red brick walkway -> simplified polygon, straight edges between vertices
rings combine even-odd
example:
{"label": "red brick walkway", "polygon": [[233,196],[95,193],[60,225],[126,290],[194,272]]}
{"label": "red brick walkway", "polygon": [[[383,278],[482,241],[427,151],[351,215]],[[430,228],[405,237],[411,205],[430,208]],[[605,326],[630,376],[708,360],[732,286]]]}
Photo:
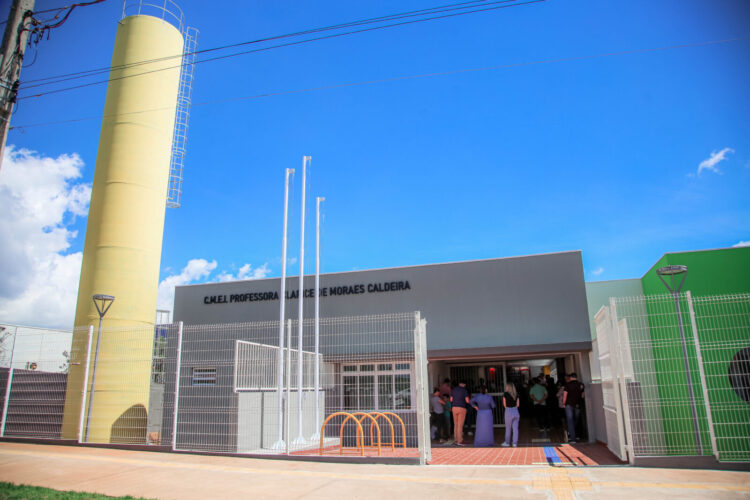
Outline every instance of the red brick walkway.
{"label": "red brick walkway", "polygon": [[599,444],[560,444],[547,446],[521,446],[514,448],[490,447],[492,448],[454,447],[432,447],[432,465],[541,465],[580,466],[615,465],[623,464],[607,448]]}
{"label": "red brick walkway", "polygon": [[[605,446],[598,444],[560,444],[547,446],[520,446],[516,448],[491,447],[485,448],[445,446],[432,448],[432,458],[431,465],[542,465],[577,466],[619,465],[623,463],[616,458]],[[382,446],[380,457],[419,457],[418,448],[397,448],[392,451],[389,446]],[[324,449],[324,456],[360,457],[359,451],[354,448],[344,448],[342,455],[338,446],[329,446]],[[378,457],[377,448],[365,447],[365,457]],[[318,450],[307,450],[292,453],[296,455],[320,455]]]}

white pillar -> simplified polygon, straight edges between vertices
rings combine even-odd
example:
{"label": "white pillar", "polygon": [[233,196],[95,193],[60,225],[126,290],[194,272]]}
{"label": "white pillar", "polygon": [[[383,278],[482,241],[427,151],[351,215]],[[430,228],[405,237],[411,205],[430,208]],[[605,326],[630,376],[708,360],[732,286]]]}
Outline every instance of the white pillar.
{"label": "white pillar", "polygon": [[2,420],[0,424],[0,437],[4,437],[5,433],[5,428],[10,397],[11,395],[12,382],[14,370],[13,366],[15,353],[15,345],[18,332],[18,326],[15,330],[12,347],[8,376],[6,383],[5,397],[2,415]]}
{"label": "white pillar", "polygon": [[278,435],[277,440],[271,448],[275,450],[285,450],[286,448],[283,437],[283,394],[284,360],[283,354],[284,342],[284,329],[286,282],[287,238],[288,204],[289,182],[290,174],[294,174],[294,169],[287,168],[285,175],[284,205],[283,214],[282,260],[282,271],[280,287],[280,307],[279,330],[279,347],[277,361],[277,417]]}
{"label": "white pillar", "polygon": [[286,442],[285,446],[286,454],[289,455],[290,451],[289,445],[290,443],[290,411],[289,411],[291,387],[291,342],[292,320],[288,318],[287,323],[287,359],[286,368],[287,372],[286,379],[286,417],[285,421],[286,429]]}
{"label": "white pillar", "polygon": [[320,285],[319,281],[320,267],[320,205],[322,201],[326,201],[324,197],[316,197],[316,253],[315,276],[315,293],[314,297],[315,303],[314,336],[315,341],[314,354],[314,392],[315,430],[311,439],[317,442],[320,438],[319,394],[320,374],[319,339],[319,295]]}
{"label": "white pillar", "polygon": [[172,450],[176,451],[177,435],[177,428],[179,408],[179,398],[181,363],[181,354],[183,331],[183,322],[178,322],[178,333],[177,344],[176,359],[175,382],[172,430]]}
{"label": "white pillar", "polygon": [[88,334],[87,351],[84,369],[84,376],[81,394],[81,406],[79,418],[78,443],[82,443],[85,418],[86,405],[90,360],[93,336],[93,325],[90,325]]}
{"label": "white pillar", "polygon": [[298,358],[297,362],[298,368],[297,378],[298,390],[298,435],[294,442],[295,445],[303,445],[305,442],[302,426],[303,422],[302,403],[303,369],[303,334],[304,320],[303,315],[304,293],[304,255],[305,233],[305,205],[306,183],[306,170],[311,157],[303,156],[302,184],[301,209],[300,250],[299,266],[300,266],[299,280],[298,309]]}

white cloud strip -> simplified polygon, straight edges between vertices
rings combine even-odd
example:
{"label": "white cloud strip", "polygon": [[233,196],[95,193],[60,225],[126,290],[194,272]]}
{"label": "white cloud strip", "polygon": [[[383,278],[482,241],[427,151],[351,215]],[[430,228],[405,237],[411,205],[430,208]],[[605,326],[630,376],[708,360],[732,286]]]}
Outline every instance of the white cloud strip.
{"label": "white cloud strip", "polygon": [[[202,259],[191,259],[179,274],[169,275],[159,283],[158,298],[158,309],[173,311],[175,287],[185,285],[204,282],[207,281],[211,274],[217,267],[217,262],[214,260],[210,261]],[[250,264],[243,264],[236,275],[223,271],[216,276],[215,280],[222,282],[259,279],[267,277],[270,272],[267,262],[254,270]]]}
{"label": "white cloud strip", "polygon": [[223,272],[217,278],[221,282],[261,279],[267,277],[270,272],[268,267],[268,263],[264,263],[263,265],[253,270],[250,264],[246,264],[241,267],[236,275],[232,275],[231,273]]}
{"label": "white cloud strip", "polygon": [[709,170],[715,173],[720,173],[719,169],[717,165],[722,161],[727,160],[726,155],[735,151],[731,148],[727,147],[719,151],[713,151],[710,156],[710,157],[704,160],[699,164],[697,173],[700,174],[704,170]]}
{"label": "white cloud strip", "polygon": [[604,268],[603,267],[599,267],[590,272],[594,276],[599,276],[604,272]]}
{"label": "white cloud strip", "polygon": [[737,243],[732,246],[734,247],[750,247],[750,240],[746,241],[740,241]]}
{"label": "white cloud strip", "polygon": [[78,181],[84,164],[77,154],[63,155],[54,158],[42,156],[33,151],[18,149],[11,145],[6,148],[0,175],[0,206],[3,212],[0,218],[0,234],[4,235],[0,249],[0,318],[6,322],[56,328],[72,329],[82,257],[82,252],[67,253],[78,232],[70,228],[76,217],[87,215],[91,185]]}

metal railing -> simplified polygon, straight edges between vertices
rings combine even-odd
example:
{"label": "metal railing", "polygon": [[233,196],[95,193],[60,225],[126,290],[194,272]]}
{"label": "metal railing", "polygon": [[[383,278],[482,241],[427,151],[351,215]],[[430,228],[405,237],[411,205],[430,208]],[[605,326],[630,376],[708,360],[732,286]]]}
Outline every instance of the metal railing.
{"label": "metal railing", "polygon": [[722,461],[750,461],[750,294],[693,297],[687,292],[678,296],[679,310],[672,295],[612,298],[609,307],[599,311],[596,319],[607,432],[610,449],[623,458],[627,450],[628,458],[663,456],[713,456]]}
{"label": "metal railing", "polygon": [[122,19],[129,16],[138,15],[147,15],[161,19],[173,25],[183,34],[185,27],[185,17],[183,12],[177,3],[172,0],[123,0],[122,9]]}
{"label": "metal railing", "polygon": [[[426,371],[425,324],[416,313],[320,319],[319,340],[315,342],[313,320],[305,320],[301,331],[289,320],[283,345],[278,345],[279,322],[190,325],[176,324],[121,328],[103,327],[99,346],[93,326],[70,332],[24,329],[2,338],[1,347],[10,354],[0,370],[0,388],[4,389],[1,437],[77,440],[81,443],[159,445],[182,451],[238,453],[268,455],[317,455],[322,446],[362,447],[360,456],[417,457],[423,462],[430,458],[426,408],[425,375]],[[370,422],[370,438],[353,428],[327,429],[322,423],[342,412]],[[315,366],[320,370],[319,385],[315,388]],[[299,369],[303,374],[301,387],[297,385]],[[92,375],[95,367],[97,375],[93,392]]]}

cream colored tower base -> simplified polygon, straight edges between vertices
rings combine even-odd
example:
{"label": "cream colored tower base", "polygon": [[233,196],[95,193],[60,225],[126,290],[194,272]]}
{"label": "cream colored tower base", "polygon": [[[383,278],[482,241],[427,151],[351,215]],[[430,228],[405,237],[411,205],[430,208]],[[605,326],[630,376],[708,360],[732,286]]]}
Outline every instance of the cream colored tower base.
{"label": "cream colored tower base", "polygon": [[[89,442],[145,442],[146,410],[148,406],[158,282],[173,129],[179,82],[181,57],[157,60],[183,54],[183,37],[175,27],[155,17],[141,15],[124,18],[118,26],[97,157],[87,228],[75,320],[75,327],[95,325],[91,359],[93,364],[99,319],[91,296],[98,293],[116,296],[115,300],[104,320],[90,421],[83,426]],[[84,368],[83,364],[71,366],[68,380],[63,425],[63,438],[75,439],[78,433]],[[78,336],[88,335],[77,328],[73,345],[85,345],[86,341]],[[156,58],[157,62],[122,67]],[[93,365],[89,377],[93,376]]]}

